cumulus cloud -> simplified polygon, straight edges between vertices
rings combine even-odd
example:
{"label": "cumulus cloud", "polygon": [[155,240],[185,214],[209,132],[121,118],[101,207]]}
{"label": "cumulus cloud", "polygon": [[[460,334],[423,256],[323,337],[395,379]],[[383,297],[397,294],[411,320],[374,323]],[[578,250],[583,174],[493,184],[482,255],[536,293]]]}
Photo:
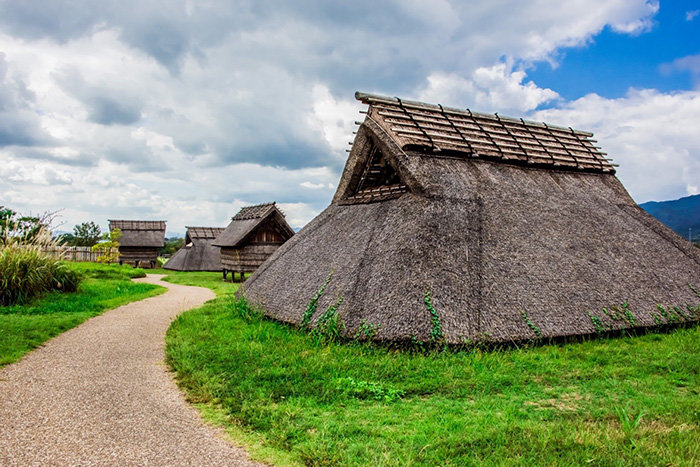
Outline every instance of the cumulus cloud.
{"label": "cumulus cloud", "polygon": [[21,77],[11,75],[5,53],[0,52],[0,148],[7,146],[44,146],[50,143],[51,139],[41,127],[40,120],[33,110],[35,103],[35,96]]}
{"label": "cumulus cloud", "polygon": [[[351,3],[306,0],[302,3],[259,0],[208,2],[177,0],[167,3],[130,0],[87,1],[33,0],[0,3],[0,109],[0,156],[28,168],[43,164],[58,173],[71,167],[72,182],[49,194],[48,187],[23,176],[1,181],[3,192],[20,208],[39,202],[66,208],[76,223],[84,213],[105,217],[131,212],[131,216],[168,217],[171,222],[200,224],[230,217],[238,203],[274,200],[288,204],[299,224],[307,221],[329,202],[343,166],[359,107],[351,95],[360,90],[518,114],[560,101],[556,92],[526,80],[529,63],[557,58],[564,48],[585,45],[606,26],[623,34],[637,34],[651,27],[659,2],[647,0],[570,0],[565,8],[556,0],[472,2],[440,0],[361,0]],[[116,204],[94,202],[116,197]]]}
{"label": "cumulus cloud", "polygon": [[540,88],[532,82],[522,83],[526,76],[525,72],[508,70],[506,64],[500,63],[490,67],[481,67],[475,70],[469,78],[464,78],[456,74],[433,73],[427,77],[427,85],[421,89],[418,96],[423,101],[448,103],[452,106],[469,107],[483,111],[498,111],[518,115],[535,109],[541,105],[558,99],[559,95],[553,90]]}
{"label": "cumulus cloud", "polygon": [[653,200],[672,199],[700,192],[700,134],[692,123],[700,121],[700,93],[695,91],[664,93],[653,90],[632,90],[623,98],[607,99],[595,94],[591,94],[557,108],[539,111],[531,117],[544,121],[593,131],[604,151],[619,164],[618,175],[638,203]]}

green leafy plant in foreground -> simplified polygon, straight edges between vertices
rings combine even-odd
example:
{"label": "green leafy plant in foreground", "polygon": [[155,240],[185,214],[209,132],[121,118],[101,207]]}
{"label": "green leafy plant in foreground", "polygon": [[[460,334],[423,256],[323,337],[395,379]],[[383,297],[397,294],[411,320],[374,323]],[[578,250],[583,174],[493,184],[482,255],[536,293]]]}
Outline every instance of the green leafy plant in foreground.
{"label": "green leafy plant in foreground", "polygon": [[330,305],[322,314],[317,321],[316,326],[312,331],[311,335],[317,338],[333,341],[337,341],[341,340],[344,329],[344,324],[339,321],[337,310],[342,303],[344,297],[340,297],[336,303]]}
{"label": "green leafy plant in foreground", "polygon": [[7,234],[2,235],[3,240],[0,244],[0,305],[5,306],[15,304],[23,304],[38,296],[50,291],[75,292],[81,280],[80,275],[66,266],[65,262],[44,251],[51,250],[60,251],[60,248],[47,229],[41,228],[31,236],[20,237]]}
{"label": "green leafy plant in foreground", "polygon": [[337,382],[337,388],[344,394],[359,399],[371,399],[388,403],[394,402],[401,399],[404,396],[405,392],[401,390],[383,386],[380,383],[357,380],[351,377],[339,378]]}
{"label": "green leafy plant in foreground", "polygon": [[315,313],[317,309],[319,300],[323,295],[327,286],[330,282],[333,275],[333,271],[331,271],[328,276],[324,283],[320,288],[314,295],[309,302],[303,314],[302,319],[300,323],[300,328],[304,329],[308,328]]}

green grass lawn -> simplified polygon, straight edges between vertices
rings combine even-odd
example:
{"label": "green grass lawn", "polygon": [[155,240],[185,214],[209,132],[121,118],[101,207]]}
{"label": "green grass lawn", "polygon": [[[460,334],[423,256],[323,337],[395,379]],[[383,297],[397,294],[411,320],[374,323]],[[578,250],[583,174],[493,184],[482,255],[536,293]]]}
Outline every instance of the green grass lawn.
{"label": "green grass lawn", "polygon": [[145,276],[144,270],[127,266],[103,265],[92,263],[67,263],[69,268],[79,272],[84,278],[76,293],[51,292],[35,299],[28,304],[0,307],[0,367],[18,360],[24,355],[42,344],[49,339],[107,310],[135,300],[139,300],[162,293],[167,289],[156,285],[132,283],[129,278]]}
{"label": "green grass lawn", "polygon": [[357,343],[341,344],[320,342],[292,328],[254,316],[243,317],[231,293],[237,286],[222,283],[219,276],[196,273],[175,273],[170,280],[186,284],[212,286],[220,297],[200,308],[186,312],[174,321],[167,335],[167,357],[188,397],[209,420],[225,427],[235,443],[245,446],[254,458],[280,464],[335,465],[473,465],[478,464],[569,465],[698,465],[700,458],[700,327],[678,329],[668,333],[592,340],[575,343],[493,351],[436,352],[425,355]]}

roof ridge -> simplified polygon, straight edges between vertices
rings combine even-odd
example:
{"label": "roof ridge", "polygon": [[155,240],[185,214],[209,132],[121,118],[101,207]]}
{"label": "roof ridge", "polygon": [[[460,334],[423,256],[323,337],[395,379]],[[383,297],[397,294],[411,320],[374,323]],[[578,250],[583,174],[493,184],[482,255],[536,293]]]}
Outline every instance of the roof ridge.
{"label": "roof ridge", "polygon": [[[545,124],[541,122],[505,116],[498,116],[494,114],[470,111],[469,109],[463,109],[418,101],[407,100],[398,98],[355,91],[355,99],[366,104],[379,103],[386,103],[398,105],[402,105],[405,107],[442,111],[462,115],[471,116],[471,115],[483,118],[491,119],[496,121],[501,120],[514,123],[522,123],[543,128],[545,128]],[[578,134],[591,137],[595,134],[589,132],[556,125],[547,125],[549,128],[569,132],[573,131]]]}
{"label": "roof ridge", "polygon": [[153,220],[133,219],[108,219],[108,222],[162,222],[166,224],[167,220]]}

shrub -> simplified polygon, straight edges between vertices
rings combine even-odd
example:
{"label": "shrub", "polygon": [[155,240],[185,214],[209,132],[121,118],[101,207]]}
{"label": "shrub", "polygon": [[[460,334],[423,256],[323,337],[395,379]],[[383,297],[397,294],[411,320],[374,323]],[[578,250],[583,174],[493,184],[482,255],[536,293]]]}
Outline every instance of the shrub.
{"label": "shrub", "polygon": [[48,231],[43,229],[30,239],[8,236],[4,236],[3,241],[0,245],[0,305],[4,306],[25,303],[34,297],[48,291],[55,290],[69,292],[76,292],[80,279],[79,275],[66,267],[63,261],[44,252],[45,249],[56,248],[56,243],[52,240]]}
{"label": "shrub", "polygon": [[119,244],[118,240],[121,238],[122,234],[120,229],[117,228],[109,232],[105,232],[102,236],[101,241],[92,246],[92,251],[101,253],[95,260],[99,263],[112,263],[118,261],[119,257]]}

